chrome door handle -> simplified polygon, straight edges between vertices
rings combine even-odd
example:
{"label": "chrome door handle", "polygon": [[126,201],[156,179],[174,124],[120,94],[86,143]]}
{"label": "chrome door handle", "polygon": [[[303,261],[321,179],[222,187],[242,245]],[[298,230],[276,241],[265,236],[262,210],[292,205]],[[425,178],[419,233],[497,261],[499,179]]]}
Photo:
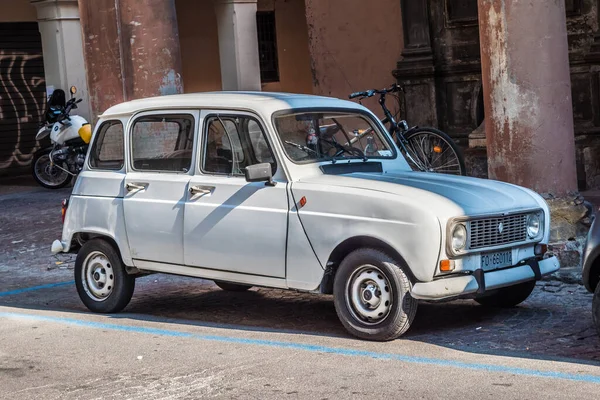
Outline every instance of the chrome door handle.
{"label": "chrome door handle", "polygon": [[189,188],[189,192],[193,195],[199,195],[197,194],[205,195],[210,194],[214,188],[215,187],[201,186],[193,186]]}
{"label": "chrome door handle", "polygon": [[127,190],[131,192],[131,191],[140,190],[144,190],[146,189],[148,185],[147,184],[135,183],[127,183],[126,186]]}

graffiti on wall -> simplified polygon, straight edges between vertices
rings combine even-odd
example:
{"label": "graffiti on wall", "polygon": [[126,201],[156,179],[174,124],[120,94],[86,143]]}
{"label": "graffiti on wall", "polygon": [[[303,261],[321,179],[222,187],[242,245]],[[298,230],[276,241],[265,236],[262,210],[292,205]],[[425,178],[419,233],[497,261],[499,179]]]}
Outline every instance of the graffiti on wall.
{"label": "graffiti on wall", "polygon": [[1,50],[0,55],[0,169],[26,166],[30,163],[34,153],[39,149],[39,144],[35,139],[39,123],[42,119],[45,108],[46,97],[45,81],[43,71],[43,60],[41,54],[11,54]]}

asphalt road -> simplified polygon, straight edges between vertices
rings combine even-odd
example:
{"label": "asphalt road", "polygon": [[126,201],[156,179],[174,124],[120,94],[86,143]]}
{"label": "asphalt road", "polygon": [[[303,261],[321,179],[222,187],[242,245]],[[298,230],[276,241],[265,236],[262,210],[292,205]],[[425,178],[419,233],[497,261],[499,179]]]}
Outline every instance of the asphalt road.
{"label": "asphalt road", "polygon": [[581,286],[542,281],[530,299],[520,307],[511,310],[485,309],[468,300],[441,304],[421,304],[414,326],[402,339],[387,343],[362,342],[347,335],[337,320],[331,297],[257,288],[245,293],[225,293],[208,281],[154,274],[138,280],[133,300],[124,313],[106,316],[88,313],[79,300],[72,282],[73,256],[50,256],[48,246],[60,233],[60,200],[68,195],[68,190],[50,192],[26,185],[0,186],[0,399],[110,399],[281,398],[466,398],[523,399],[556,398],[598,399],[600,391],[600,341],[592,328],[590,312],[591,297]]}

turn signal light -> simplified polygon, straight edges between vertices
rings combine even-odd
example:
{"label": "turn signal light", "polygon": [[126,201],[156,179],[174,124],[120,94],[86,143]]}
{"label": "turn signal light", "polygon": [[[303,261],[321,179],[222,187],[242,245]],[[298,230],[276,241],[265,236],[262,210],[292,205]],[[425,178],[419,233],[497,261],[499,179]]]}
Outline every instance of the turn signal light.
{"label": "turn signal light", "polygon": [[451,260],[441,260],[440,263],[440,271],[443,272],[450,272],[454,271],[455,267],[455,262]]}
{"label": "turn signal light", "polygon": [[543,256],[548,250],[548,246],[545,244],[539,244],[535,246],[535,255],[538,256]]}
{"label": "turn signal light", "polygon": [[300,200],[300,202],[299,203],[301,208],[305,206],[307,202],[307,201],[306,197],[303,196]]}

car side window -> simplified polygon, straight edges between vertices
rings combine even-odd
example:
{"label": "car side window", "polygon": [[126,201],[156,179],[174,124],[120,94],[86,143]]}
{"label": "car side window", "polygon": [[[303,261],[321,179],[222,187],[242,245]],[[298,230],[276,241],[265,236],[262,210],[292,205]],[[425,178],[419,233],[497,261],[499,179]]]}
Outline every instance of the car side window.
{"label": "car side window", "polygon": [[190,115],[179,115],[170,114],[166,115],[160,115],[144,116],[136,120],[133,125],[131,142],[133,169],[138,170],[176,172],[185,172],[189,171],[192,161],[194,137],[194,118]]}
{"label": "car side window", "polygon": [[250,117],[242,116],[208,117],[205,126],[205,141],[202,165],[202,171],[207,173],[222,174],[243,175],[246,166],[262,163],[270,163],[274,172],[276,168],[275,159],[262,129],[256,120]]}
{"label": "car side window", "polygon": [[89,159],[89,165],[92,169],[115,170],[122,170],[124,163],[124,144],[123,125],[121,121],[117,120],[103,122],[99,129],[93,144]]}

